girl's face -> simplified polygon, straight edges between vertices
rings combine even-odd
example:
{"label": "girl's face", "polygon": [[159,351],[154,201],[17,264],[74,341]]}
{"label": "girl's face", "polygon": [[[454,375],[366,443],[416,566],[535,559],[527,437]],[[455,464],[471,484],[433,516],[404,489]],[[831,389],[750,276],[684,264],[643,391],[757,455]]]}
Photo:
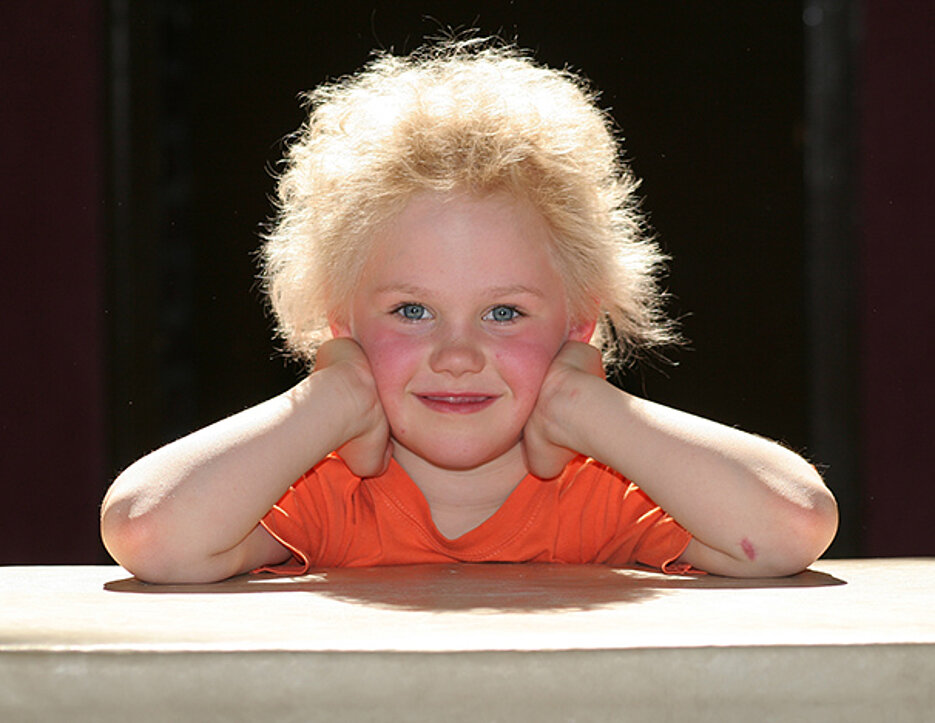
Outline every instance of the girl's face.
{"label": "girl's face", "polygon": [[549,365],[567,339],[587,341],[593,325],[570,326],[564,285],[548,254],[549,230],[542,216],[529,204],[504,193],[481,197],[427,193],[417,194],[394,221],[377,234],[351,305],[349,326],[334,331],[357,339],[369,360],[394,441],[430,463],[448,469],[471,469],[516,449]]}

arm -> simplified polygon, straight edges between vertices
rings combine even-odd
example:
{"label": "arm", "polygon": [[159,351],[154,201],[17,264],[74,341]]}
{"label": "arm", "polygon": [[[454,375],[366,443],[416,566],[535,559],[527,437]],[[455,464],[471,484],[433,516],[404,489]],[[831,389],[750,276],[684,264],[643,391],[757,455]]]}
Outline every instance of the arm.
{"label": "arm", "polygon": [[627,394],[602,380],[598,350],[583,344],[569,341],[557,357],[544,382],[537,406],[527,426],[525,443],[529,468],[541,476],[555,476],[574,449],[605,463],[633,481],[695,537],[680,559],[711,573],[735,576],[777,576],[797,573],[813,562],[829,545],[838,525],[836,503],[815,469],[792,451],[762,438]]}
{"label": "arm", "polygon": [[357,474],[374,474],[384,470],[390,455],[387,427],[365,356],[355,343],[344,339],[329,342],[320,348],[315,371],[287,392],[196,432],[151,453],[128,468],[114,481],[103,502],[101,529],[105,545],[115,559],[140,578],[155,582],[200,582],[217,580],[287,559],[289,552],[257,523],[295,480],[329,453],[339,447],[346,462]]}

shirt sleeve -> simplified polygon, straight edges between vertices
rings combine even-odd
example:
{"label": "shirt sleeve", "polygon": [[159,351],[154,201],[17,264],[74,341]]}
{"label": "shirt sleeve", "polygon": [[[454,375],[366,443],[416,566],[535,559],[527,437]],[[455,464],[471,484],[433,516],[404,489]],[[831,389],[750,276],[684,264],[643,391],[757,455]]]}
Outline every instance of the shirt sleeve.
{"label": "shirt sleeve", "polygon": [[688,565],[676,562],[688,545],[692,537],[689,533],[633,483],[623,480],[626,486],[616,527],[611,533],[599,554],[608,565],[643,565],[669,573],[684,573],[692,568]]}
{"label": "shirt sleeve", "polygon": [[291,558],[282,563],[265,566],[253,570],[254,573],[270,572],[282,575],[301,575],[306,573],[311,565],[310,557],[306,551],[311,545],[307,528],[296,515],[295,490],[293,485],[284,496],[260,521],[260,525],[291,552]]}
{"label": "shirt sleeve", "polygon": [[615,471],[592,460],[588,461],[577,470],[571,487],[586,499],[581,499],[582,513],[579,524],[587,556],[594,562],[617,566],[647,566],[667,573],[680,574],[697,571],[687,564],[677,562],[692,538],[691,534],[669,515],[635,484]]}
{"label": "shirt sleeve", "polygon": [[364,537],[357,528],[362,515],[366,515],[370,509],[370,498],[361,492],[361,478],[353,474],[336,454],[332,454],[325,458],[290,487],[282,497],[263,518],[260,523],[271,535],[292,552],[292,558],[283,564],[267,567],[260,570],[290,575],[305,574],[309,568],[342,566],[347,564],[349,549],[355,540]]}
{"label": "shirt sleeve", "polygon": [[330,456],[307,472],[288,489],[280,499],[261,520],[260,524],[278,541],[291,551],[292,557],[284,563],[260,568],[255,572],[263,571],[286,575],[304,575],[309,568],[320,564],[330,535],[334,533],[332,522],[334,509],[341,504],[341,500],[333,499],[336,491],[339,498],[354,479],[338,457]]}

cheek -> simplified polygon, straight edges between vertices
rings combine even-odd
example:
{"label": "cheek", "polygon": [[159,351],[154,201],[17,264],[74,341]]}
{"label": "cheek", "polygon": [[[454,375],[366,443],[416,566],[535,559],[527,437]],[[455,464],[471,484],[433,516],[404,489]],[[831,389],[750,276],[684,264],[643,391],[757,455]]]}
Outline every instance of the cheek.
{"label": "cheek", "polygon": [[384,405],[390,402],[394,394],[404,388],[415,372],[423,355],[420,344],[416,343],[411,337],[406,337],[383,330],[361,330],[358,336],[358,340],[371,365],[371,369],[380,395]]}
{"label": "cheek", "polygon": [[531,409],[537,398],[545,375],[560,347],[560,342],[546,342],[539,340],[512,339],[499,346],[495,355],[501,375],[508,383],[513,390],[517,398]]}

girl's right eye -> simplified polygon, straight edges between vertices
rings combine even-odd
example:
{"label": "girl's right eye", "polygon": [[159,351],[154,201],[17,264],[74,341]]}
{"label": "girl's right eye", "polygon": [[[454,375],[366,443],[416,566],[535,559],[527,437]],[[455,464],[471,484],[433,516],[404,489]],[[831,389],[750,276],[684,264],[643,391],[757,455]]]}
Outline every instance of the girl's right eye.
{"label": "girl's right eye", "polygon": [[420,304],[407,303],[402,305],[395,309],[395,313],[401,316],[408,321],[420,321],[433,318],[427,308]]}

